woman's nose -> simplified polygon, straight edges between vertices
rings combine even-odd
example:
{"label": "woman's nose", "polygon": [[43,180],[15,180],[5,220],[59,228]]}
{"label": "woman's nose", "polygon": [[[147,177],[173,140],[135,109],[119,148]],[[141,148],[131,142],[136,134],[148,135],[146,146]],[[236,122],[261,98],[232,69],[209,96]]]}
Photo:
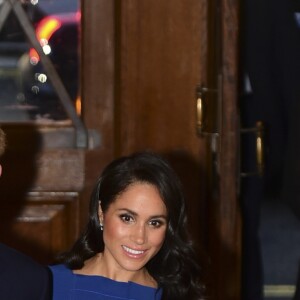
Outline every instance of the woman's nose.
{"label": "woman's nose", "polygon": [[136,225],[135,228],[132,229],[131,238],[132,241],[139,245],[141,245],[145,243],[147,239],[146,229],[144,225]]}

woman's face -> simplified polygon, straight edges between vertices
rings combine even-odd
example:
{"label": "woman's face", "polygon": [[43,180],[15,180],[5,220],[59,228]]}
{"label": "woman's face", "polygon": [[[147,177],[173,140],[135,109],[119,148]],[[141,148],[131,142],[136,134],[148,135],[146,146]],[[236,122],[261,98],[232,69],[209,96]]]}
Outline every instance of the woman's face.
{"label": "woman's face", "polygon": [[114,202],[108,208],[103,215],[100,207],[99,217],[104,226],[103,237],[105,247],[104,249],[103,256],[108,267],[112,271],[119,271],[135,272],[144,268],[148,261],[158,253],[164,241],[167,227],[167,210],[165,205],[161,198],[159,193],[155,186],[145,183],[135,183],[127,188],[125,192],[118,196]]}

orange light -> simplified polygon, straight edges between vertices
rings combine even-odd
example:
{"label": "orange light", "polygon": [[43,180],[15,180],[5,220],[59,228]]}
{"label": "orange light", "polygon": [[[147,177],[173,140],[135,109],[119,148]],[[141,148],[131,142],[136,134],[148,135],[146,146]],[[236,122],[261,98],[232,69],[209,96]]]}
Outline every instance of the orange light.
{"label": "orange light", "polygon": [[39,61],[40,59],[39,55],[35,49],[34,48],[30,48],[29,52],[30,62],[32,65],[36,65]]}
{"label": "orange light", "polygon": [[[46,45],[53,34],[53,33],[61,27],[61,22],[56,18],[52,16],[51,17],[47,17],[42,20],[38,25],[36,31],[36,36],[41,45],[42,46]],[[37,52],[34,48],[30,48],[29,55],[31,64],[35,65],[39,62],[40,58],[38,53]]]}
{"label": "orange light", "polygon": [[44,40],[48,41],[51,37],[53,33],[61,27],[61,22],[56,18],[52,16],[51,17],[47,17],[42,20],[38,25],[37,29],[36,30],[36,35],[39,41]]}
{"label": "orange light", "polygon": [[79,95],[76,99],[75,104],[77,115],[81,116],[81,98]]}

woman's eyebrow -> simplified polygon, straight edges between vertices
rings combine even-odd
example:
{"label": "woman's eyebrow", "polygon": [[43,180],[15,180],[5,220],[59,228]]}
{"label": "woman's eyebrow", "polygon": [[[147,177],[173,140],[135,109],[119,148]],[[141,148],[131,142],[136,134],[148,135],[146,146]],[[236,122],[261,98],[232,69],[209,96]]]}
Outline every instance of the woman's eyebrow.
{"label": "woman's eyebrow", "polygon": [[161,215],[156,215],[150,216],[150,219],[157,219],[161,218],[166,220],[167,218],[167,216],[163,214]]}
{"label": "woman's eyebrow", "polygon": [[[120,211],[124,211],[134,216],[138,216],[138,213],[127,208],[121,208],[117,210]],[[162,215],[154,215],[149,217],[149,219],[153,219],[160,218],[167,219],[167,216],[164,214],[160,214]]]}
{"label": "woman's eyebrow", "polygon": [[118,211],[124,211],[133,215],[135,216],[139,215],[137,213],[127,208],[119,208]]}

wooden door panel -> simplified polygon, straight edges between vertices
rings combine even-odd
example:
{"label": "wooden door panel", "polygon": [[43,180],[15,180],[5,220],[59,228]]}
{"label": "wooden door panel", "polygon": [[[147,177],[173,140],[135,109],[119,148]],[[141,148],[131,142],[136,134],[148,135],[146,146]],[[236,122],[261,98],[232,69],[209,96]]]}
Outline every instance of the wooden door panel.
{"label": "wooden door panel", "polygon": [[[168,157],[183,181],[188,203],[191,232],[198,244],[205,247],[211,262],[212,280],[211,299],[239,299],[240,233],[239,209],[237,201],[237,153],[238,145],[237,128],[238,124],[237,93],[238,6],[236,2],[223,0],[207,1],[190,0],[186,1],[159,1],[133,0],[120,2],[118,9],[120,16],[120,44],[118,48],[119,68],[118,96],[116,106],[117,154],[125,154],[144,149],[152,149]],[[218,89],[220,108],[212,107],[211,112],[219,112],[217,126],[209,126],[217,129],[217,151],[212,156],[211,151],[213,147],[210,137],[200,138],[196,136],[196,114],[195,89],[198,84],[202,84],[211,89]]]}
{"label": "wooden door panel", "polygon": [[121,152],[130,152],[138,147],[142,148],[149,147],[159,150],[182,149],[192,153],[199,161],[199,146],[202,142],[195,136],[195,88],[197,83],[201,81],[200,59],[202,50],[200,46],[201,26],[204,21],[200,18],[202,6],[200,1],[189,1],[165,1],[160,3],[153,1],[130,1],[130,5],[122,2],[121,10],[122,14],[121,33],[121,83],[120,102],[118,106],[120,125]]}
{"label": "wooden door panel", "polygon": [[200,245],[204,238],[202,229],[204,220],[203,207],[203,194],[205,189],[206,149],[206,140],[197,138],[196,131],[195,94],[196,85],[203,80],[201,76],[202,70],[201,58],[204,54],[206,49],[201,47],[202,41],[201,37],[205,20],[203,16],[203,2],[197,0],[179,1],[136,1],[122,1],[120,9],[121,15],[120,19],[121,43],[119,54],[120,58],[120,88],[117,106],[118,134],[118,153],[122,155],[141,150],[150,149],[165,155],[171,162],[184,183],[190,216],[190,227],[193,235]]}

